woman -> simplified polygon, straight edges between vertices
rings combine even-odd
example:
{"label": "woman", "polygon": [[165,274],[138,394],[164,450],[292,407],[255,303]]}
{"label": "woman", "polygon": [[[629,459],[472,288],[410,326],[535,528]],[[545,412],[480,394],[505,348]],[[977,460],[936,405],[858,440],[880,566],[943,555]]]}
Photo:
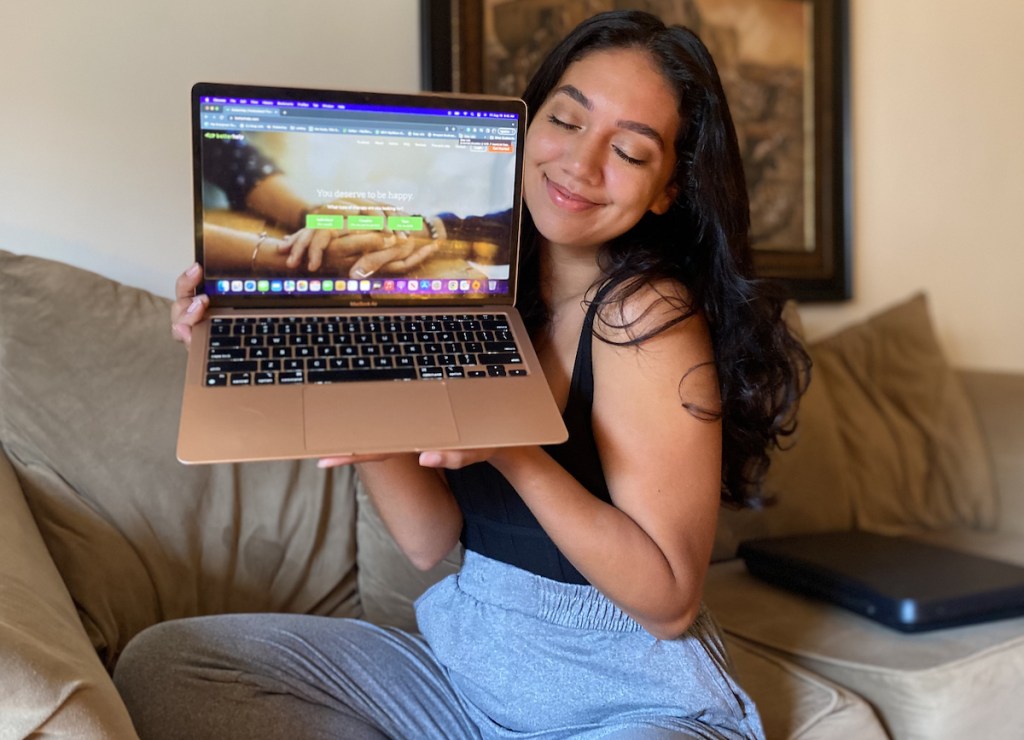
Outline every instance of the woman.
{"label": "woman", "polygon": [[[762,737],[755,706],[729,675],[721,640],[700,601],[720,502],[752,501],[767,464],[767,450],[782,436],[806,374],[807,358],[780,320],[780,307],[749,278],[747,201],[735,133],[713,62],[697,37],[640,12],[614,12],[585,21],[553,51],[524,94],[533,118],[525,143],[526,263],[521,289],[538,354],[571,433],[565,445],[321,460],[321,466],[355,463],[395,541],[416,565],[428,569],[461,539],[467,550],[462,571],[432,588],[416,605],[422,637],[352,621],[290,615],[222,616],[160,624],[137,637],[121,659],[116,678],[143,736],[461,737]],[[198,276],[180,278],[172,322],[183,339],[203,311],[187,312]]]}

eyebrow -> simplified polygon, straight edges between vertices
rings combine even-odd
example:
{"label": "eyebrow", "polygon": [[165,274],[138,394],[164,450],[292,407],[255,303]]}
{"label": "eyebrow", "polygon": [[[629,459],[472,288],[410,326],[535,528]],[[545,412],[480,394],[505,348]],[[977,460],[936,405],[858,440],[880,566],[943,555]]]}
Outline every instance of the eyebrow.
{"label": "eyebrow", "polygon": [[[652,140],[660,149],[664,150],[664,142],[662,137],[655,129],[648,125],[640,122],[626,119],[616,121],[616,126],[634,132]],[[564,94],[578,103],[588,111],[593,111],[593,102],[581,91],[573,85],[567,84],[559,87],[553,92]]]}

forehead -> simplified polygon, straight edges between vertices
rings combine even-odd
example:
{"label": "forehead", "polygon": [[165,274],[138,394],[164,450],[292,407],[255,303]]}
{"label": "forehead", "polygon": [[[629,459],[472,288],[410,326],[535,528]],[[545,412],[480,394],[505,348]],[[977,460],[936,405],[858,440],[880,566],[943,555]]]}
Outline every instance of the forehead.
{"label": "forehead", "polygon": [[664,133],[675,130],[679,124],[679,95],[659,68],[650,53],[641,49],[625,48],[593,51],[571,63],[555,86],[549,99],[561,97],[560,90],[568,85],[578,89],[592,104],[594,113],[606,113],[639,121],[657,128]]}

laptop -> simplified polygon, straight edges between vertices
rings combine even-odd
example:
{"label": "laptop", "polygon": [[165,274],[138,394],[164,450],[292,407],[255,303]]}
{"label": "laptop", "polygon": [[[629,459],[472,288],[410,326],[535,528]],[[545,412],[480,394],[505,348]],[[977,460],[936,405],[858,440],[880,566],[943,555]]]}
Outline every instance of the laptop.
{"label": "laptop", "polygon": [[860,530],[749,540],[740,544],[738,553],[751,574],[773,584],[828,601],[902,632],[920,632],[1024,615],[1024,567],[929,544],[908,537],[886,536]]}
{"label": "laptop", "polygon": [[[518,270],[525,104],[518,99],[447,94],[403,94],[197,83],[191,92],[196,258],[205,269],[202,290],[210,298],[209,310],[192,335],[181,411],[177,455],[183,463],[236,462],[356,454],[561,443],[568,434],[515,304]],[[300,245],[305,247],[296,265],[287,262]]]}

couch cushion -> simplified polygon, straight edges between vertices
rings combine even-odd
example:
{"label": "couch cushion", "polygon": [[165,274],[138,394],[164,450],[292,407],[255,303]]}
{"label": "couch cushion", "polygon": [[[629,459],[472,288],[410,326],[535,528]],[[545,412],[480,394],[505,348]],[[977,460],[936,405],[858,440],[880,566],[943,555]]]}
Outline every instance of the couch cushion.
{"label": "couch cushion", "polygon": [[799,738],[803,740],[831,740],[835,738],[856,738],[860,740],[884,740],[887,736],[870,706],[854,693],[792,663],[741,638],[728,635],[726,642],[736,679],[756,704],[768,738]]}
{"label": "couch cushion", "polygon": [[356,588],[354,475],[351,470],[320,471],[312,461],[187,467],[175,461],[175,447],[186,352],[170,338],[167,300],[66,265],[0,251],[0,442],[13,464],[42,535],[95,645],[110,666],[127,640],[143,628],[162,619],[215,612],[276,610],[349,615],[359,613]]}
{"label": "couch cushion", "polygon": [[69,595],[39,535],[13,471],[5,456],[0,452],[0,568],[0,738],[52,737],[135,738],[129,715],[91,645]]}
{"label": "couch cushion", "polygon": [[[891,736],[909,740],[958,740],[965,737],[1016,738],[1024,724],[1024,704],[1019,699],[1024,673],[1024,618],[911,635],[897,632],[838,607],[765,584],[749,575],[740,561],[713,565],[704,587],[706,601],[727,634],[747,640],[855,692],[872,704]],[[1020,545],[1004,537],[1002,555],[1014,549],[1024,561]]]}
{"label": "couch cushion", "polygon": [[992,527],[996,521],[997,501],[991,466],[975,412],[959,375],[949,366],[936,339],[923,293],[813,345],[816,375],[829,394],[846,454],[846,470],[857,527],[878,530],[909,525],[935,529],[959,526]]}

